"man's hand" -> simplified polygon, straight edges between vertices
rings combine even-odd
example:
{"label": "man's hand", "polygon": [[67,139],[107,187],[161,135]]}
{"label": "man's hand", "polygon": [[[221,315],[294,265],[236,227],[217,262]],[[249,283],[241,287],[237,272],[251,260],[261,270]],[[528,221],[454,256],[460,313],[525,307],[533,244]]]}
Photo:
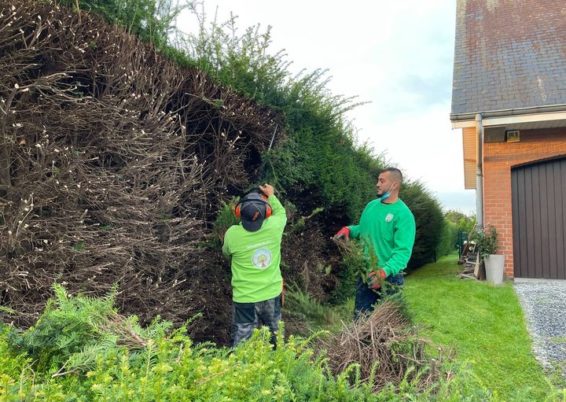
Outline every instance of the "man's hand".
{"label": "man's hand", "polygon": [[347,240],[349,240],[350,236],[350,229],[346,226],[344,227],[342,227],[333,237],[334,240],[344,238]]}
{"label": "man's hand", "polygon": [[267,183],[263,184],[265,185],[259,185],[259,188],[264,195],[269,198],[270,196],[274,194],[274,190],[275,191],[273,186]]}
{"label": "man's hand", "polygon": [[387,276],[384,270],[382,269],[378,269],[380,270],[370,272],[368,276],[369,283],[368,284],[369,288],[376,290],[380,289],[383,283],[383,282]]}

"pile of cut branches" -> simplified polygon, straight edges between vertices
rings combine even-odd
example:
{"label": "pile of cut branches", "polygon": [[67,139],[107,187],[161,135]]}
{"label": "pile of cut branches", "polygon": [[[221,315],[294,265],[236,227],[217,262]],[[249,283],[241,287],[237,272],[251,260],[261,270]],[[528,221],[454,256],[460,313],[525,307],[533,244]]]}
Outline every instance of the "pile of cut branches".
{"label": "pile of cut branches", "polygon": [[322,348],[326,350],[330,367],[335,374],[340,374],[353,364],[359,365],[360,380],[371,382],[376,391],[391,383],[397,385],[403,381],[416,382],[418,387],[423,389],[432,384],[439,377],[439,362],[425,355],[425,341],[419,338],[411,328],[409,321],[402,311],[400,304],[396,301],[385,301],[377,306],[372,313],[344,326],[342,331],[322,340]]}

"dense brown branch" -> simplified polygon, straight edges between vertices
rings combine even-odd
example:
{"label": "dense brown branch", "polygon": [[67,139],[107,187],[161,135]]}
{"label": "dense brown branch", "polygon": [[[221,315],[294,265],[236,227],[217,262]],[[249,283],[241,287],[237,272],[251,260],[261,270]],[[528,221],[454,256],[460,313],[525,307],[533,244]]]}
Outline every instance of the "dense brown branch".
{"label": "dense brown branch", "polygon": [[[212,327],[217,326],[214,339],[226,342],[229,320],[225,311],[229,298],[227,269],[217,250],[206,246],[211,224],[221,202],[229,199],[228,188],[243,189],[254,179],[261,162],[257,157],[268,147],[277,117],[271,112],[217,84],[200,71],[181,68],[135,38],[89,14],[79,15],[49,2],[18,0],[0,3],[0,274],[0,302],[22,313],[14,319],[21,325],[30,325],[44,306],[53,282],[64,282],[70,291],[101,295],[117,282],[122,311],[149,320],[158,314],[179,323],[202,311]],[[220,300],[215,305],[207,302],[213,298]],[[204,325],[201,334],[211,331]]]}

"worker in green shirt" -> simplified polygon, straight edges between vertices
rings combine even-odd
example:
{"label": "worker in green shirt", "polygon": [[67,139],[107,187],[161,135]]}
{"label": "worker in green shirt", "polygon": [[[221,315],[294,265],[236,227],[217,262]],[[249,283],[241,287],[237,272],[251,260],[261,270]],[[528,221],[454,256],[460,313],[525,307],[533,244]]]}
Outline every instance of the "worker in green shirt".
{"label": "worker in green shirt", "polygon": [[406,268],[412,252],[416,232],[414,216],[408,207],[399,197],[399,193],[403,178],[401,171],[396,168],[386,168],[379,175],[376,185],[378,199],[369,202],[362,213],[359,224],[343,227],[333,238],[360,239],[363,243],[368,263],[375,265],[368,269],[368,274],[365,280],[359,278],[356,285],[355,314],[356,319],[363,313],[368,313],[373,311],[374,306],[383,296],[382,284],[386,281],[390,284],[388,292],[395,292],[404,282],[402,271]]}
{"label": "worker in green shirt", "polygon": [[273,186],[266,184],[259,186],[260,192],[252,191],[241,199],[235,209],[236,216],[241,219],[240,224],[231,226],[225,234],[222,250],[224,255],[231,258],[233,305],[232,345],[235,346],[250,337],[254,328],[267,325],[271,333],[271,342],[275,347],[278,324],[281,319],[281,298],[283,283],[280,267],[281,257],[281,242],[287,219],[285,209],[275,195]]}

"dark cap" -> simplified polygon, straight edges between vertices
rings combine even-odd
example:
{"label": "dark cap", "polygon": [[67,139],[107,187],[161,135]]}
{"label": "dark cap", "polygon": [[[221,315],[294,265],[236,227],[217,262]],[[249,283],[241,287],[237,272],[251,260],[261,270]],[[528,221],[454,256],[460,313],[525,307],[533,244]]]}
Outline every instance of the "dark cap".
{"label": "dark cap", "polygon": [[246,195],[240,202],[240,210],[242,225],[247,231],[254,232],[260,229],[264,220],[265,220],[267,207],[266,202],[259,193],[253,192]]}

